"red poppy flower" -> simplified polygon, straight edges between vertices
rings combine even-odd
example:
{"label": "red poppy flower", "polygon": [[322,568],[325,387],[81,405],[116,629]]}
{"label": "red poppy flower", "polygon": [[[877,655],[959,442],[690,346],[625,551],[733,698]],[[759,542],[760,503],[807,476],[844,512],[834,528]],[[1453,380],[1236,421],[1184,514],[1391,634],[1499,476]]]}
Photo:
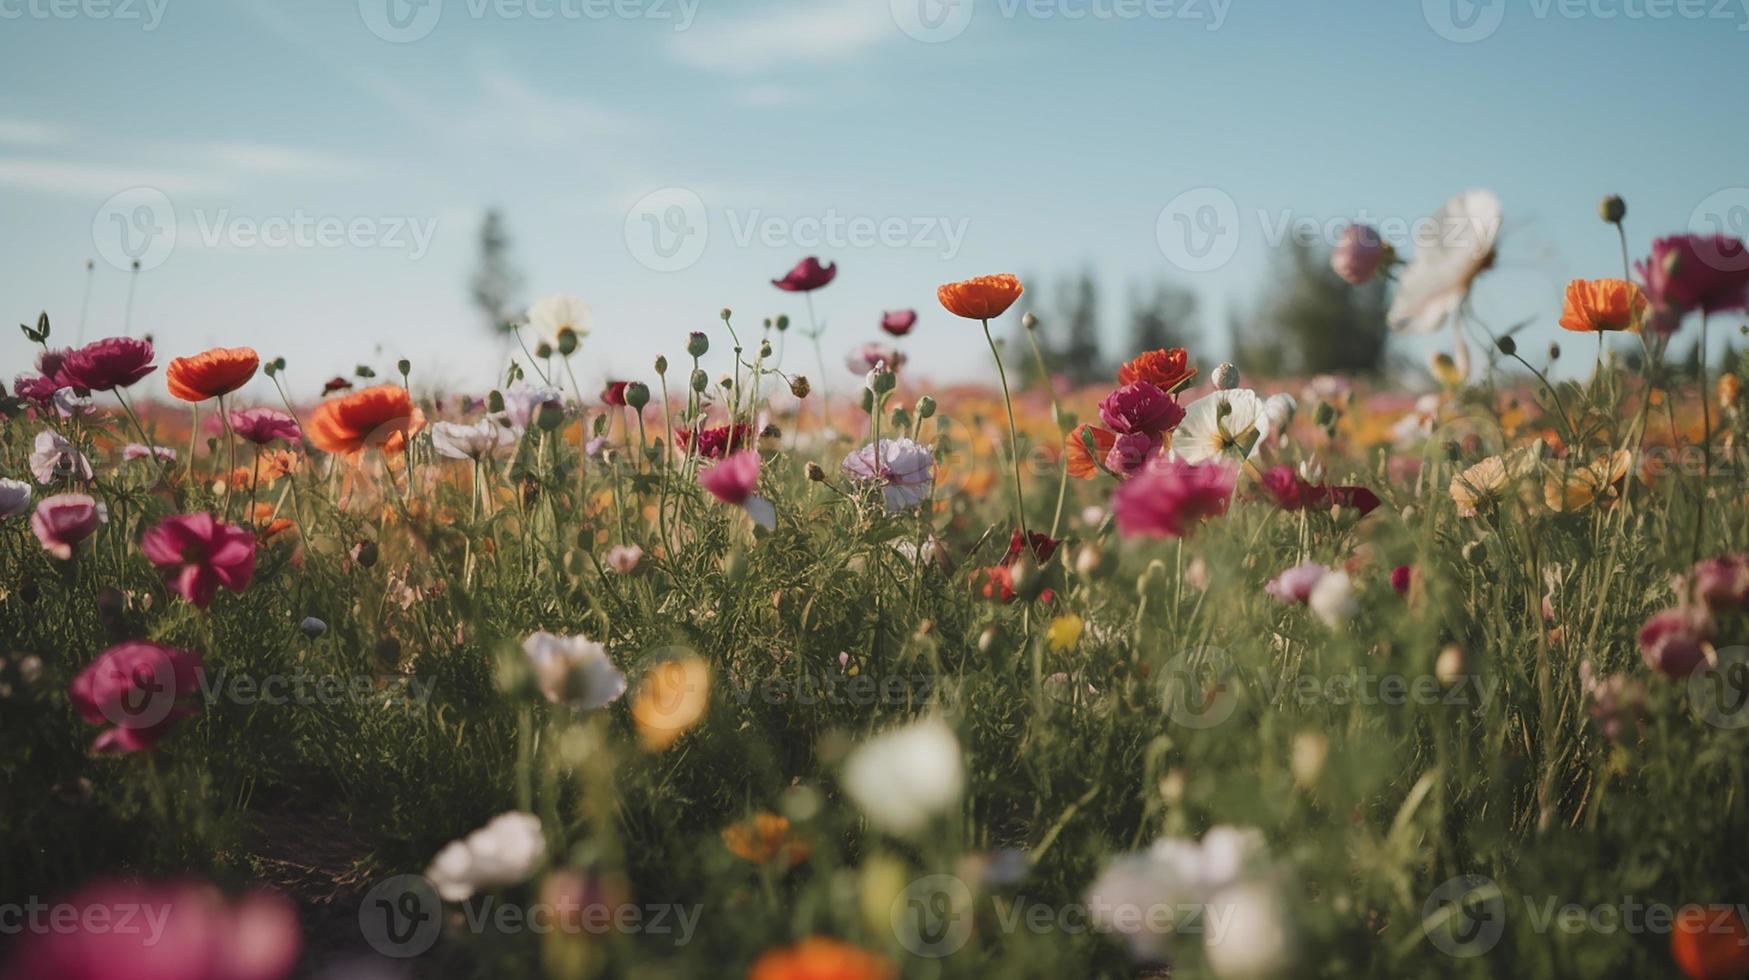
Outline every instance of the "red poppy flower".
{"label": "red poppy flower", "polygon": [[107,391],[130,386],[155,370],[153,347],[148,341],[133,338],[120,337],[99,340],[68,353],[57,372],[57,379],[65,381],[70,386],[96,391]]}
{"label": "red poppy flower", "polygon": [[240,388],[254,376],[259,364],[258,352],[248,347],[215,348],[193,356],[173,359],[166,370],[166,382],[170,394],[183,401],[199,402],[227,394]]}
{"label": "red poppy flower", "polygon": [[894,336],[903,336],[909,333],[917,322],[918,314],[913,308],[904,310],[884,312],[881,321],[881,329]]}
{"label": "red poppy flower", "polygon": [[1029,546],[1035,564],[1042,565],[1049,561],[1060,543],[1059,539],[1054,539],[1041,532],[1032,532],[1023,540],[1022,532],[1017,529],[1012,532],[1009,546],[1000,564],[1005,567],[1011,567],[1020,557],[1024,548]]}
{"label": "red poppy flower", "polygon": [[800,261],[781,279],[772,280],[773,285],[782,290],[792,292],[809,292],[824,287],[833,281],[837,272],[836,263],[822,265],[817,257],[809,256]]}
{"label": "red poppy flower", "polygon": [[613,381],[608,383],[601,395],[603,403],[610,406],[623,407],[627,405],[625,394],[626,389],[629,382],[623,381]]}
{"label": "red poppy flower", "polygon": [[675,445],[682,452],[689,452],[696,441],[698,455],[707,459],[720,459],[730,453],[749,445],[754,435],[752,426],[744,423],[695,430],[675,429]]}
{"label": "red poppy flower", "polygon": [[380,445],[391,451],[407,436],[417,433],[424,425],[423,415],[413,403],[407,390],[397,385],[380,385],[319,404],[309,418],[306,433],[311,443],[323,451],[336,454],[356,453],[369,446]]}
{"label": "red poppy flower", "polygon": [[968,319],[987,320],[999,317],[1017,300],[1024,290],[1018,278],[1011,274],[1000,274],[979,277],[938,287],[937,297],[942,306],[955,315]]}

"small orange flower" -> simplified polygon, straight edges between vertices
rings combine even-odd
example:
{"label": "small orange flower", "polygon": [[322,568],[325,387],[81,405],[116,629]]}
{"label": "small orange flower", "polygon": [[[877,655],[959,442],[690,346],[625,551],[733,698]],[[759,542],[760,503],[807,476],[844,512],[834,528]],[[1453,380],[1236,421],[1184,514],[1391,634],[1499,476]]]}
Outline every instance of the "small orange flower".
{"label": "small orange flower", "polygon": [[721,833],[722,840],[729,851],[744,860],[760,865],[778,861],[792,868],[808,858],[812,847],[804,840],[790,835],[790,820],[780,815],[762,810],[750,818],[725,828]]}
{"label": "small orange flower", "polygon": [[824,937],[811,937],[792,947],[767,951],[754,964],[748,973],[748,980],[893,980],[898,975],[892,964],[883,957],[837,940]]}
{"label": "small orange flower", "polygon": [[[1068,474],[1076,479],[1091,479],[1099,472],[1100,462],[1116,443],[1116,435],[1102,428],[1084,423],[1070,432],[1065,439],[1065,446]],[[1090,440],[1097,458],[1089,450],[1087,444]]]}
{"label": "small orange flower", "polygon": [[663,661],[651,667],[640,680],[632,706],[632,716],[637,728],[641,747],[648,752],[664,751],[705,717],[710,702],[710,671],[705,661],[694,654]]}
{"label": "small orange flower", "polygon": [[937,295],[942,306],[955,315],[968,319],[987,320],[997,318],[1008,309],[1023,292],[1023,286],[1015,275],[1005,274],[985,276],[939,286]]}
{"label": "small orange flower", "polygon": [[1565,305],[1559,324],[1564,329],[1579,332],[1638,330],[1649,308],[1649,301],[1640,287],[1628,281],[1616,279],[1572,280],[1567,287]]}
{"label": "small orange flower", "polygon": [[254,376],[259,364],[258,352],[248,347],[214,348],[193,356],[173,359],[167,368],[165,377],[170,394],[181,400],[196,403],[227,394],[240,388]]}
{"label": "small orange flower", "polygon": [[1169,393],[1184,387],[1193,379],[1197,372],[1189,364],[1187,351],[1182,348],[1166,348],[1143,353],[1122,365],[1118,374],[1119,384],[1125,386],[1141,381],[1146,381]]}
{"label": "small orange flower", "polygon": [[1678,912],[1671,934],[1671,954],[1683,975],[1694,980],[1739,980],[1749,975],[1749,930],[1735,909],[1728,905],[1699,906],[1690,904]]}
{"label": "small orange flower", "polygon": [[1740,396],[1741,382],[1737,375],[1732,373],[1725,373],[1720,376],[1717,385],[1717,397],[1722,408],[1729,409],[1736,405]]}
{"label": "small orange flower", "polygon": [[424,416],[413,403],[407,390],[397,385],[379,385],[321,403],[310,417],[305,432],[311,443],[323,451],[335,454],[354,454],[370,446],[382,445],[387,452],[395,452],[406,436],[419,432],[424,426]]}

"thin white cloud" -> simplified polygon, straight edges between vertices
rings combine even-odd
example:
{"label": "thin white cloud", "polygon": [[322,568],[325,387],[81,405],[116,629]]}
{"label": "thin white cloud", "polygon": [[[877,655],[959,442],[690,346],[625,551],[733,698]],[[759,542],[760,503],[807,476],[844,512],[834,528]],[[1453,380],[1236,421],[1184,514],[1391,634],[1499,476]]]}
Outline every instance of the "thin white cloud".
{"label": "thin white cloud", "polygon": [[0,144],[39,147],[57,145],[66,142],[72,133],[70,128],[62,125],[34,120],[11,118],[0,118]]}
{"label": "thin white cloud", "polygon": [[215,182],[187,172],[141,170],[60,159],[0,157],[0,185],[43,193],[83,196],[115,194],[128,189],[148,186],[168,193],[215,189]]}
{"label": "thin white cloud", "polygon": [[904,39],[893,20],[887,3],[867,0],[783,0],[726,22],[702,16],[689,31],[675,35],[668,45],[673,59],[699,69],[742,74],[752,74],[794,65],[819,65],[854,57],[883,42]]}

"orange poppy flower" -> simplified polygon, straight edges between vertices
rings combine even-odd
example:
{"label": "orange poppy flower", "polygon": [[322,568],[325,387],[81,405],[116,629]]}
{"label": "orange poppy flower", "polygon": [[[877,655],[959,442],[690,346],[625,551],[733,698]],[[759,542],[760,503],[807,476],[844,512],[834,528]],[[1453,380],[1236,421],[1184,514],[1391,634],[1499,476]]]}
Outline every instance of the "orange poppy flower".
{"label": "orange poppy flower", "polygon": [[[1065,449],[1068,473],[1072,477],[1079,479],[1091,479],[1099,472],[1100,462],[1116,443],[1116,435],[1102,428],[1084,423],[1070,432],[1065,439]],[[1098,454],[1098,459],[1087,449],[1089,440]]]}
{"label": "orange poppy flower", "polygon": [[1649,300],[1637,284],[1618,279],[1594,280],[1574,280],[1567,286],[1564,311],[1558,323],[1563,329],[1579,332],[1638,330],[1649,308]]}
{"label": "orange poppy flower", "polygon": [[1185,387],[1197,373],[1194,368],[1189,366],[1187,350],[1181,348],[1169,348],[1145,352],[1120,366],[1118,376],[1119,384],[1125,386],[1141,381],[1146,381],[1169,393]]}
{"label": "orange poppy flower", "polygon": [[748,980],[892,980],[898,975],[892,964],[883,957],[837,940],[824,937],[811,937],[792,947],[767,951],[754,964],[748,973]]}
{"label": "orange poppy flower", "polygon": [[304,431],[311,443],[323,451],[335,454],[353,454],[371,446],[381,445],[387,452],[394,452],[403,442],[404,438],[421,430],[424,424],[423,413],[413,404],[408,390],[396,385],[379,385],[321,403],[310,417]]}
{"label": "orange poppy flower", "polygon": [[167,368],[165,377],[170,394],[183,401],[200,402],[227,394],[240,388],[254,376],[259,364],[258,352],[248,347],[214,348],[193,356],[173,359]]}
{"label": "orange poppy flower", "polygon": [[1023,286],[1015,275],[1005,274],[983,276],[938,287],[938,298],[944,308],[956,315],[967,319],[988,320],[1001,316],[1023,293]]}
{"label": "orange poppy flower", "polygon": [[1737,912],[1729,905],[1700,906],[1691,904],[1678,912],[1671,934],[1671,954],[1683,975],[1694,980],[1738,980],[1749,975],[1749,930]]}
{"label": "orange poppy flower", "polygon": [[806,841],[790,835],[790,821],[781,815],[762,811],[745,820],[725,828],[721,833],[722,840],[729,851],[742,859],[755,864],[764,864],[780,860],[784,865],[792,867],[807,859],[812,849]]}

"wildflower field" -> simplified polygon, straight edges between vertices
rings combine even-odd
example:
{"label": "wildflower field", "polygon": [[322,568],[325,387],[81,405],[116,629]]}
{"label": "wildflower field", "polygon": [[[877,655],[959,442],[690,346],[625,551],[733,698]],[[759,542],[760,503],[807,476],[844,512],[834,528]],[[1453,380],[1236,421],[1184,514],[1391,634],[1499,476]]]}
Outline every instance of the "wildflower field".
{"label": "wildflower field", "polygon": [[[714,977],[790,980],[963,977],[1749,977],[1749,520],[1738,363],[1679,364],[1671,343],[1739,328],[1749,304],[1749,255],[1735,238],[1678,234],[1568,287],[1561,322],[1570,376],[1471,315],[1469,292],[1500,258],[1498,201],[1478,190],[1448,201],[1437,226],[1462,230],[1399,255],[1357,224],[1332,258],[1346,281],[1390,280],[1393,327],[1453,333],[1422,388],[1336,377],[1251,378],[1192,349],[1139,350],[1099,389],[1019,384],[1050,372],[1014,275],[970,277],[869,321],[854,391],[811,372],[809,310],[830,310],[837,263],[809,257],[772,284],[797,323],[712,309],[646,372],[588,391],[574,381],[591,352],[580,300],[556,295],[529,308],[501,383],[491,391],[429,390],[415,364],[288,364],[269,349],[168,350],[126,335],[69,347],[47,316],[22,328],[42,352],[7,383],[0,441],[0,927],[0,977],[13,978]],[[997,384],[937,390],[906,361],[931,330],[983,331]],[[1597,233],[1617,236],[1625,210],[1610,199]]]}

